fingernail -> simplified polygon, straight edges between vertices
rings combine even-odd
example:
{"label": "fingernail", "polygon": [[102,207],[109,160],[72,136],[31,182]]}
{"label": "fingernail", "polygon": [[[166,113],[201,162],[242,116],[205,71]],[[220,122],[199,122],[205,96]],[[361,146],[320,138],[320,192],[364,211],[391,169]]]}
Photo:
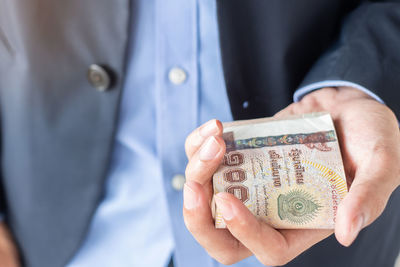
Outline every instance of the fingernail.
{"label": "fingernail", "polygon": [[351,226],[351,229],[349,234],[352,238],[351,237],[352,242],[354,241],[361,230],[364,224],[364,217],[363,215],[359,215],[353,222]]}
{"label": "fingernail", "polygon": [[183,194],[184,198],[184,205],[185,209],[190,210],[191,210],[197,207],[198,203],[198,198],[196,194],[193,190],[189,185],[185,184],[184,186],[184,190]]}
{"label": "fingernail", "polygon": [[192,143],[194,146],[200,146],[204,141],[207,137],[212,136],[218,134],[219,128],[218,130],[217,122],[216,120],[212,120],[207,123],[200,128],[197,135],[196,136],[193,140]]}
{"label": "fingernail", "polygon": [[219,145],[219,144],[214,136],[212,136],[208,138],[205,143],[201,148],[199,156],[200,160],[204,161],[208,161],[214,159],[220,150],[221,149]]}
{"label": "fingernail", "polygon": [[231,204],[229,203],[224,199],[219,196],[219,194],[218,193],[215,197],[215,199],[217,206],[218,209],[221,213],[224,219],[224,220],[228,220],[228,221],[233,219],[234,215]]}
{"label": "fingernail", "polygon": [[219,129],[218,130],[217,121],[215,120],[213,120],[207,123],[207,124],[200,128],[199,133],[201,136],[205,138],[210,136],[215,135],[217,134]]}

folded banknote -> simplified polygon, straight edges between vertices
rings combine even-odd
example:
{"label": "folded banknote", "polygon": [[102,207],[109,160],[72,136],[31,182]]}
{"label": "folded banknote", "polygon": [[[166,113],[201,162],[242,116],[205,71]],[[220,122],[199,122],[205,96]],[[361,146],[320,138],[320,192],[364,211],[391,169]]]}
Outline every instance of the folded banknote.
{"label": "folded banknote", "polygon": [[[224,132],[223,137],[226,144],[226,153],[222,164],[213,176],[214,195],[220,192],[227,192],[234,195],[257,217],[277,229],[330,229],[334,228],[338,205],[347,193],[347,185],[338,140],[331,116],[327,113],[315,113],[279,119],[270,118],[224,123]],[[226,228],[225,222],[214,201],[212,201],[212,208],[216,228]]]}

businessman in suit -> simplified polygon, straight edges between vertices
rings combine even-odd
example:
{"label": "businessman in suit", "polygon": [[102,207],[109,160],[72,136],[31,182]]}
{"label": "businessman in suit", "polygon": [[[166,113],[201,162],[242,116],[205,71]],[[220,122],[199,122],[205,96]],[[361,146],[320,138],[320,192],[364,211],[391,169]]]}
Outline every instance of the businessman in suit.
{"label": "businessman in suit", "polygon": [[[399,183],[399,132],[396,116],[400,115],[399,90],[400,1],[329,0],[325,1],[205,0],[84,0],[58,1],[42,0],[20,1],[0,0],[1,204],[0,263],[5,266],[55,267],[60,266],[220,266],[231,263],[238,267],[286,264],[292,266],[392,266],[399,251],[400,218],[396,208],[400,202]],[[220,124],[213,120],[188,137],[186,147],[189,162],[187,168],[184,144],[186,136],[199,125],[215,117],[223,121],[309,112],[317,110],[330,110],[338,127],[348,180],[353,182],[349,194],[339,209],[335,234],[342,247],[328,231],[277,231],[257,222],[231,196],[221,199],[229,231],[217,231],[213,228],[208,207],[210,177],[224,151]]]}

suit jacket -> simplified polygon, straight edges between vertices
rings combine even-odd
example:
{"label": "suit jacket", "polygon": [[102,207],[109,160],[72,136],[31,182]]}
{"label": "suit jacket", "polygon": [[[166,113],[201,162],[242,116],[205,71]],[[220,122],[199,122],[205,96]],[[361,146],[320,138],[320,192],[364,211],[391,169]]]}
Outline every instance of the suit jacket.
{"label": "suit jacket", "polygon": [[[134,24],[136,14],[130,12],[130,5],[135,5],[135,1],[123,0],[76,0],[62,1],[40,0],[0,0],[0,65],[1,193],[2,205],[26,266],[39,267],[52,267],[65,265],[81,245],[93,214],[103,194],[103,183],[106,176],[118,117],[118,110],[124,73],[129,28]],[[337,79],[358,83],[378,94],[399,115],[400,52],[400,1],[318,0],[218,0],[218,13],[225,80],[234,118],[239,119],[269,116],[290,104],[294,90],[302,84],[318,81]],[[371,263],[391,264],[399,247],[395,240],[400,240],[398,213],[388,211],[361,239],[354,247],[344,251],[329,238],[297,259],[299,266],[322,263],[326,266],[355,266],[352,255],[363,256]],[[105,65],[114,75],[114,86],[106,92],[96,91],[87,80],[87,68],[94,63]],[[376,248],[364,255],[372,240],[381,246],[389,244],[393,249]],[[400,203],[399,194],[394,193],[392,203]],[[248,102],[247,108],[241,104]]]}

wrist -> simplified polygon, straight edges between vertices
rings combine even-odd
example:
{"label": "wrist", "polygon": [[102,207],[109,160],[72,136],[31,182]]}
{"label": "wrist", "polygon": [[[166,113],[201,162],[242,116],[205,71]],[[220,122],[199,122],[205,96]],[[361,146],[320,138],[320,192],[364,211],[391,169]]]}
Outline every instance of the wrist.
{"label": "wrist", "polygon": [[360,90],[360,89],[348,86],[340,86],[342,87],[337,87],[336,90],[338,91],[339,99],[337,100],[347,101],[345,100],[364,99],[377,100],[370,95]]}
{"label": "wrist", "polygon": [[314,108],[314,109],[323,111],[326,110],[330,110],[332,111],[339,106],[346,104],[354,104],[369,101],[376,104],[383,105],[378,101],[366,93],[356,88],[342,86],[344,87],[327,87],[316,90],[309,93],[302,98],[298,103]]}
{"label": "wrist", "polygon": [[312,98],[321,99],[321,98],[330,100],[333,102],[340,102],[342,103],[346,101],[358,99],[367,99],[374,100],[374,98],[373,98],[364,92],[361,91],[356,88],[350,87],[345,86],[347,87],[342,86],[344,87],[327,87],[316,90],[312,92],[311,92],[303,97],[304,100],[310,100],[306,98]]}

